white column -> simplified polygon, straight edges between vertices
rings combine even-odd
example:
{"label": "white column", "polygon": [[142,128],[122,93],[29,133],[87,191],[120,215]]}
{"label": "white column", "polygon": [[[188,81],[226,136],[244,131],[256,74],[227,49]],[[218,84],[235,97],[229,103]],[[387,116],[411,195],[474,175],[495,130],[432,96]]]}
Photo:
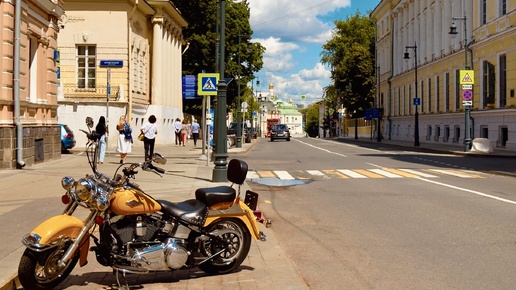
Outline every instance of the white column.
{"label": "white column", "polygon": [[155,103],[157,99],[162,98],[162,90],[163,78],[162,73],[163,49],[162,45],[163,39],[163,18],[154,18],[152,22],[153,24],[153,36],[152,59],[152,65],[151,88],[151,94],[152,96],[151,103]]}

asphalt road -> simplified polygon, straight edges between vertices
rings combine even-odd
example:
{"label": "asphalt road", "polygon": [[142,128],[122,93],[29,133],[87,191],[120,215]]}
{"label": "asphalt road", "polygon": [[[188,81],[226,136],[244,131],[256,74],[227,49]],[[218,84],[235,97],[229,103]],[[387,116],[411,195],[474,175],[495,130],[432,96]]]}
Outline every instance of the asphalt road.
{"label": "asphalt road", "polygon": [[311,289],[514,289],[516,264],[516,231],[514,226],[516,206],[515,178],[498,173],[514,172],[514,159],[470,157],[442,154],[415,152],[387,147],[381,144],[361,146],[320,139],[298,138],[291,141],[269,142],[264,138],[245,155],[251,171],[251,188],[261,193],[261,198],[266,201],[262,208],[274,222],[274,231],[278,240]]}

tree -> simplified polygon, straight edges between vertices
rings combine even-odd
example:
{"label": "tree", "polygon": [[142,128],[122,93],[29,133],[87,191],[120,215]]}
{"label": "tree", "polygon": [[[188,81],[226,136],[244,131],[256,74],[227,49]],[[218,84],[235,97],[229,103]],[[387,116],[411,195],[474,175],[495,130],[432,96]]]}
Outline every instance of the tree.
{"label": "tree", "polygon": [[[221,0],[173,0],[174,5],[178,8],[184,18],[188,21],[189,25],[183,31],[184,38],[190,44],[183,57],[183,75],[196,75],[203,72],[217,72],[216,64],[219,57],[215,55],[217,35],[216,28],[218,4]],[[240,74],[241,95],[245,95],[247,90],[246,84],[254,78],[254,73],[259,71],[263,65],[263,55],[265,48],[259,43],[252,43],[252,31],[249,23],[250,11],[248,0],[238,1],[226,0],[225,56],[225,77],[234,78]],[[228,84],[227,99],[227,105],[232,104],[236,107],[237,82],[233,81]],[[183,108],[185,112],[200,114],[200,100],[185,100]],[[240,47],[239,44],[239,34],[240,36]]]}
{"label": "tree", "polygon": [[319,130],[319,103],[313,103],[308,105],[308,107],[302,110],[301,111],[303,118],[305,121],[304,127],[304,131],[311,137],[316,137],[318,134]]}
{"label": "tree", "polygon": [[323,47],[322,55],[321,61],[325,64],[330,65],[332,69],[331,76],[334,83],[325,88],[327,98],[327,102],[331,105],[341,104],[350,112],[357,112],[356,116],[363,116],[365,109],[373,107],[374,98],[375,74],[375,37],[376,29],[375,25],[369,17],[360,15],[358,10],[355,15],[349,17],[345,20],[335,20],[335,28],[332,33],[332,37]]}

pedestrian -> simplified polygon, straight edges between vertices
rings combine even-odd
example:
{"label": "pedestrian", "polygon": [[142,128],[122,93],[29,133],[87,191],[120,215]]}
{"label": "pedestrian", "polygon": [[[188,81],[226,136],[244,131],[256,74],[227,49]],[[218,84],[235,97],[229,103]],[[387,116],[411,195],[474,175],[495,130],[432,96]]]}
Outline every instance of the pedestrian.
{"label": "pedestrian", "polygon": [[157,128],[156,122],[156,118],[153,114],[148,119],[148,123],[144,124],[140,130],[144,135],[144,142],[145,160],[148,161],[152,159],[152,156],[154,152],[155,140],[156,135],[158,131]]}
{"label": "pedestrian", "polygon": [[194,143],[194,145],[195,147],[199,136],[199,132],[200,126],[194,118],[192,125],[191,124],[192,135]]}
{"label": "pedestrian", "polygon": [[189,119],[186,125],[187,125],[187,141],[188,143],[191,137],[192,132],[191,127],[191,123]]}
{"label": "pedestrian", "polygon": [[126,163],[125,162],[128,153],[131,153],[132,145],[132,130],[129,124],[126,119],[126,115],[122,115],[120,118],[119,122],[116,127],[117,131],[120,133],[117,146],[117,150],[120,154],[120,164]]}
{"label": "pedestrian", "polygon": [[181,145],[181,129],[182,127],[181,120],[178,118],[177,117],[174,123],[175,137],[175,141],[177,147],[179,142],[179,145]]}
{"label": "pedestrian", "polygon": [[181,138],[183,146],[185,146],[185,144],[187,140],[187,132],[188,132],[186,123],[183,119],[181,130]]}
{"label": "pedestrian", "polygon": [[103,164],[105,158],[106,148],[107,146],[106,141],[106,137],[108,133],[106,125],[106,121],[104,116],[101,116],[97,124],[95,129],[96,133],[100,135],[99,142],[98,140],[99,151],[98,160],[98,164]]}

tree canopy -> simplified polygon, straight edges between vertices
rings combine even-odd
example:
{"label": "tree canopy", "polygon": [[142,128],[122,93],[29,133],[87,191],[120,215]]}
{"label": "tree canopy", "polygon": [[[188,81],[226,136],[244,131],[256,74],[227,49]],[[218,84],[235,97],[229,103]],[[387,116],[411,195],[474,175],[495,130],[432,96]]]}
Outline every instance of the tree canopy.
{"label": "tree canopy", "polygon": [[[235,79],[228,84],[227,99],[227,104],[236,107],[238,78],[240,76],[241,95],[249,95],[246,84],[254,79],[254,73],[259,71],[263,65],[263,55],[265,48],[259,43],[252,43],[253,32],[250,26],[250,8],[247,0],[237,2],[233,0],[226,0],[225,20],[225,56],[225,69],[224,74],[226,78],[231,78]],[[183,57],[183,75],[196,75],[203,72],[218,72],[216,65],[219,58],[216,54],[217,26],[218,4],[221,0],[172,0],[175,5],[189,24],[183,31],[184,38],[190,44]],[[183,111],[193,114],[200,114],[200,101],[185,100]]]}
{"label": "tree canopy", "polygon": [[375,79],[375,39],[376,27],[374,22],[367,16],[360,15],[358,10],[355,15],[349,17],[345,20],[335,20],[335,28],[332,33],[332,37],[323,47],[322,55],[321,61],[331,67],[331,77],[334,82],[325,88],[326,97],[326,101],[329,106],[336,107],[341,103],[347,110],[347,112],[356,112],[355,117],[363,116],[364,110],[373,106],[374,99]]}

